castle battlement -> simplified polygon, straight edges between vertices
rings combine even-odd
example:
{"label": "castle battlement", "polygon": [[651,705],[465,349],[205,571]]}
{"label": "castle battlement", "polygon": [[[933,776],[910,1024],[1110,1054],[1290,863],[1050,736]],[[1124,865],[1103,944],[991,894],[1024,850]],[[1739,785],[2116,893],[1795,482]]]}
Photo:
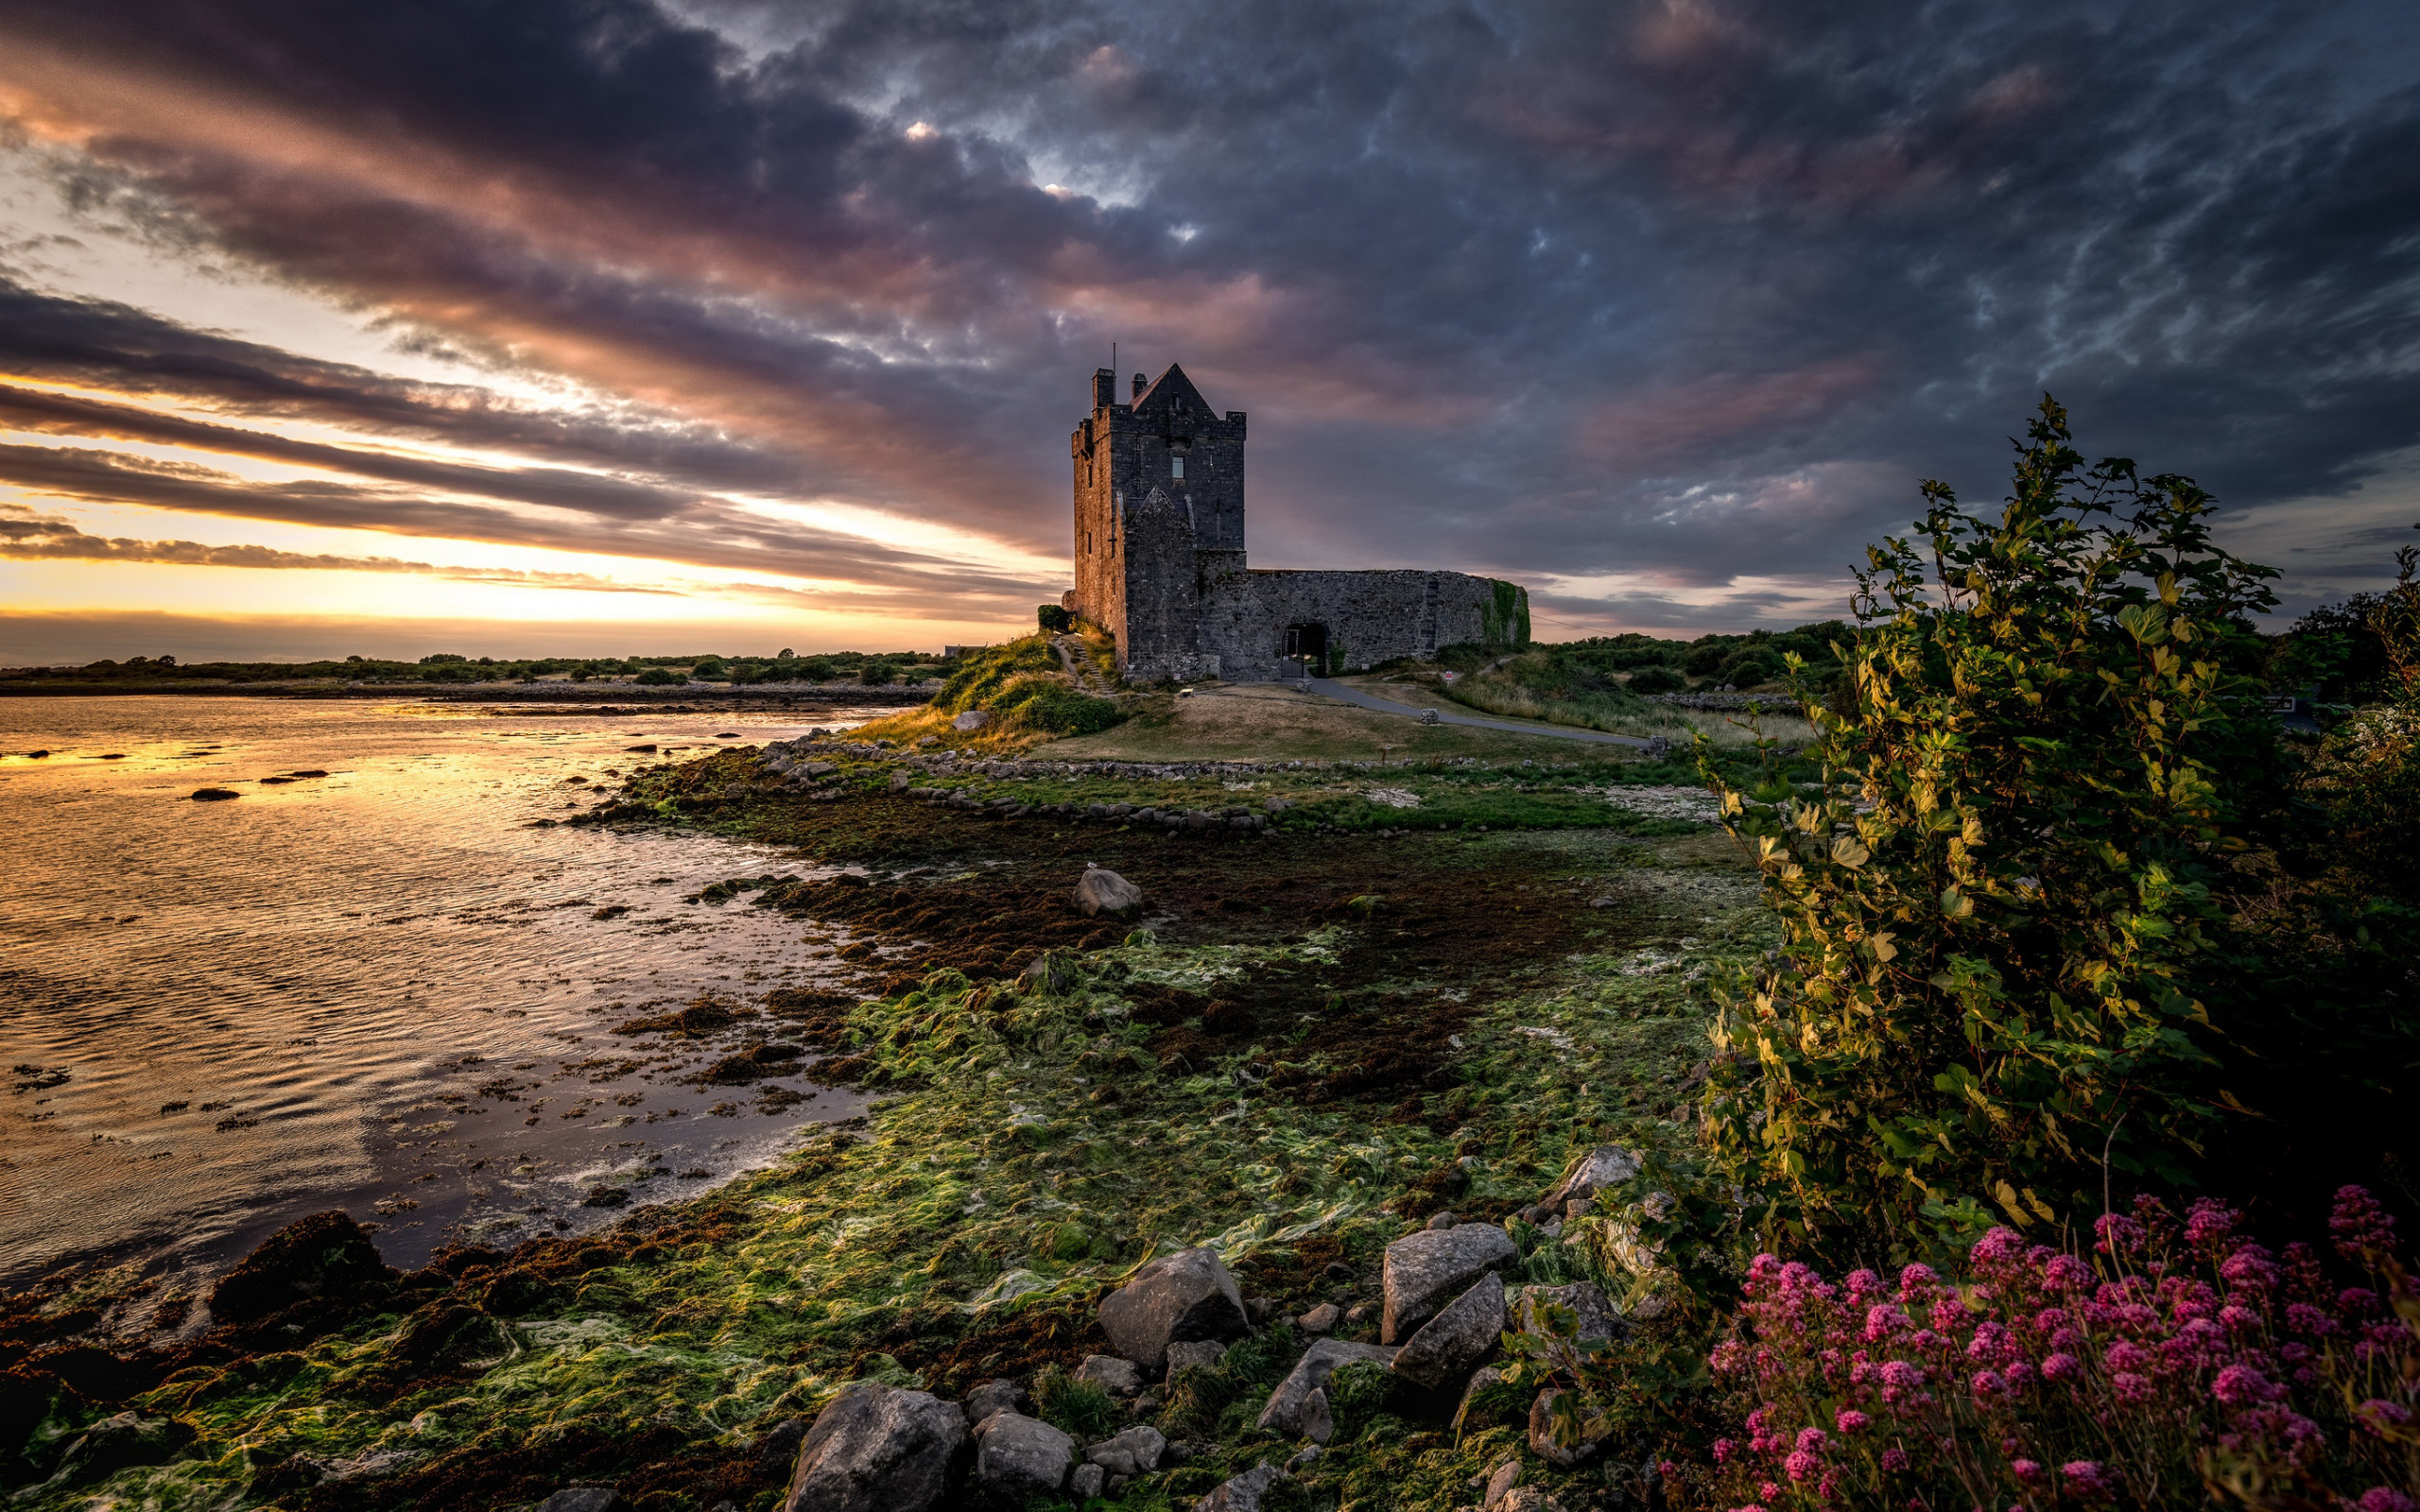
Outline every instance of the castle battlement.
{"label": "castle battlement", "polygon": [[1102,368],[1092,376],[1092,411],[1071,435],[1075,508],[1075,588],[1062,599],[1066,608],[1111,631],[1127,677],[1147,680],[1220,677],[1239,682],[1292,677],[1307,657],[1316,670],[1343,671],[1463,642],[1514,645],[1527,638],[1527,593],[1516,585],[1454,572],[1387,570],[1360,572],[1250,570],[1245,546],[1245,413],[1214,411],[1181,368],[1172,364],[1155,382],[1134,373],[1130,402],[1117,402],[1115,372]]}

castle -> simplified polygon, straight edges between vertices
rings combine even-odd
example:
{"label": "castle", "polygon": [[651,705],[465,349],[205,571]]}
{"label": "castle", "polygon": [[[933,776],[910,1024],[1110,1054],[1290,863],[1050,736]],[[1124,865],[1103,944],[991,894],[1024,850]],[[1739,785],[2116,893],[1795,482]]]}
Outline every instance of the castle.
{"label": "castle", "polygon": [[1417,570],[1278,571],[1248,569],[1245,545],[1244,413],[1215,414],[1179,366],[1171,365],[1155,383],[1134,373],[1131,403],[1117,402],[1115,372],[1098,369],[1093,377],[1092,412],[1072,434],[1076,585],[1062,606],[1112,634],[1125,676],[1136,679],[1272,680],[1308,671],[1331,675],[1464,642],[1515,649],[1529,641],[1528,597],[1517,585],[1459,573]]}

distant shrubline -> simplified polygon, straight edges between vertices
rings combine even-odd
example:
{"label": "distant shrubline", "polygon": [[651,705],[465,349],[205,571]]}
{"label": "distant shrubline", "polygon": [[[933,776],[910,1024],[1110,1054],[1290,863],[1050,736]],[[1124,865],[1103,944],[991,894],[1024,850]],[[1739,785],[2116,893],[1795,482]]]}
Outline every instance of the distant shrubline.
{"label": "distant shrubline", "polygon": [[1244,413],[1215,414],[1179,366],[1172,365],[1153,383],[1135,373],[1131,404],[1115,401],[1116,373],[1104,368],[1093,375],[1092,412],[1072,434],[1076,587],[1063,598],[1063,607],[1111,632],[1125,676],[1143,680],[1209,678],[1255,682],[1291,676],[1306,658],[1311,670],[1334,674],[1406,656],[1431,657],[1440,646],[1465,642],[1516,648],[1529,640],[1528,594],[1519,585],[1460,573],[1424,570],[1280,571],[1248,569],[1245,551]]}

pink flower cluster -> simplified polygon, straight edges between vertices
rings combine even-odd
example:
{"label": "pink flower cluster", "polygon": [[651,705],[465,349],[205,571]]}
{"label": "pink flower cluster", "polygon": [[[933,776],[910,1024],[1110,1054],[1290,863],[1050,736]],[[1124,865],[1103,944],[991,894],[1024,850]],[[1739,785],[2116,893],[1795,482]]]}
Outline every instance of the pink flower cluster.
{"label": "pink flower cluster", "polygon": [[1743,1438],[1716,1441],[1717,1485],[1726,1505],[2047,1508],[2155,1503],[2217,1484],[2259,1485],[2345,1512],[2413,1512],[2420,1488],[2420,1308],[2394,1256],[2394,1221],[2364,1190],[2345,1187],[2331,1220],[2339,1274],[2305,1245],[2274,1254],[2240,1234],[2238,1212],[2206,1199],[2179,1217],[2152,1198],[2100,1220],[2090,1261],[1995,1228],[1973,1247],[1959,1280],[1915,1263],[1890,1280],[1862,1268],[1834,1285],[1806,1265],[1762,1254],[1750,1266],[1738,1333],[1713,1349],[1709,1364],[1750,1402]]}

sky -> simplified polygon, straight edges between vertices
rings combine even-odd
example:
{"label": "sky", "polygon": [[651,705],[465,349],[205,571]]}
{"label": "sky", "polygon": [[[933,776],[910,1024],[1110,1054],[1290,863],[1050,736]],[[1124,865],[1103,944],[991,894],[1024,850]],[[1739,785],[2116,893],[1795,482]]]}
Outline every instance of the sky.
{"label": "sky", "polygon": [[1927,476],[1988,507],[2004,492],[2011,443],[2045,390],[2069,405],[2083,449],[2194,476],[2220,499],[2222,541],[2283,571],[2284,614],[2384,583],[2420,509],[2420,7],[2393,3],[2225,4],[1419,0],[430,0],[366,7],[284,0],[0,0],[0,663],[120,658],[905,649],[1004,639],[1069,584],[1070,432],[1098,367],[1186,369],[1215,407],[1250,413],[1249,544],[1255,567],[1453,567],[1525,583],[1541,640],[1634,630],[1679,637],[1838,616],[1864,546],[1913,520]]}

